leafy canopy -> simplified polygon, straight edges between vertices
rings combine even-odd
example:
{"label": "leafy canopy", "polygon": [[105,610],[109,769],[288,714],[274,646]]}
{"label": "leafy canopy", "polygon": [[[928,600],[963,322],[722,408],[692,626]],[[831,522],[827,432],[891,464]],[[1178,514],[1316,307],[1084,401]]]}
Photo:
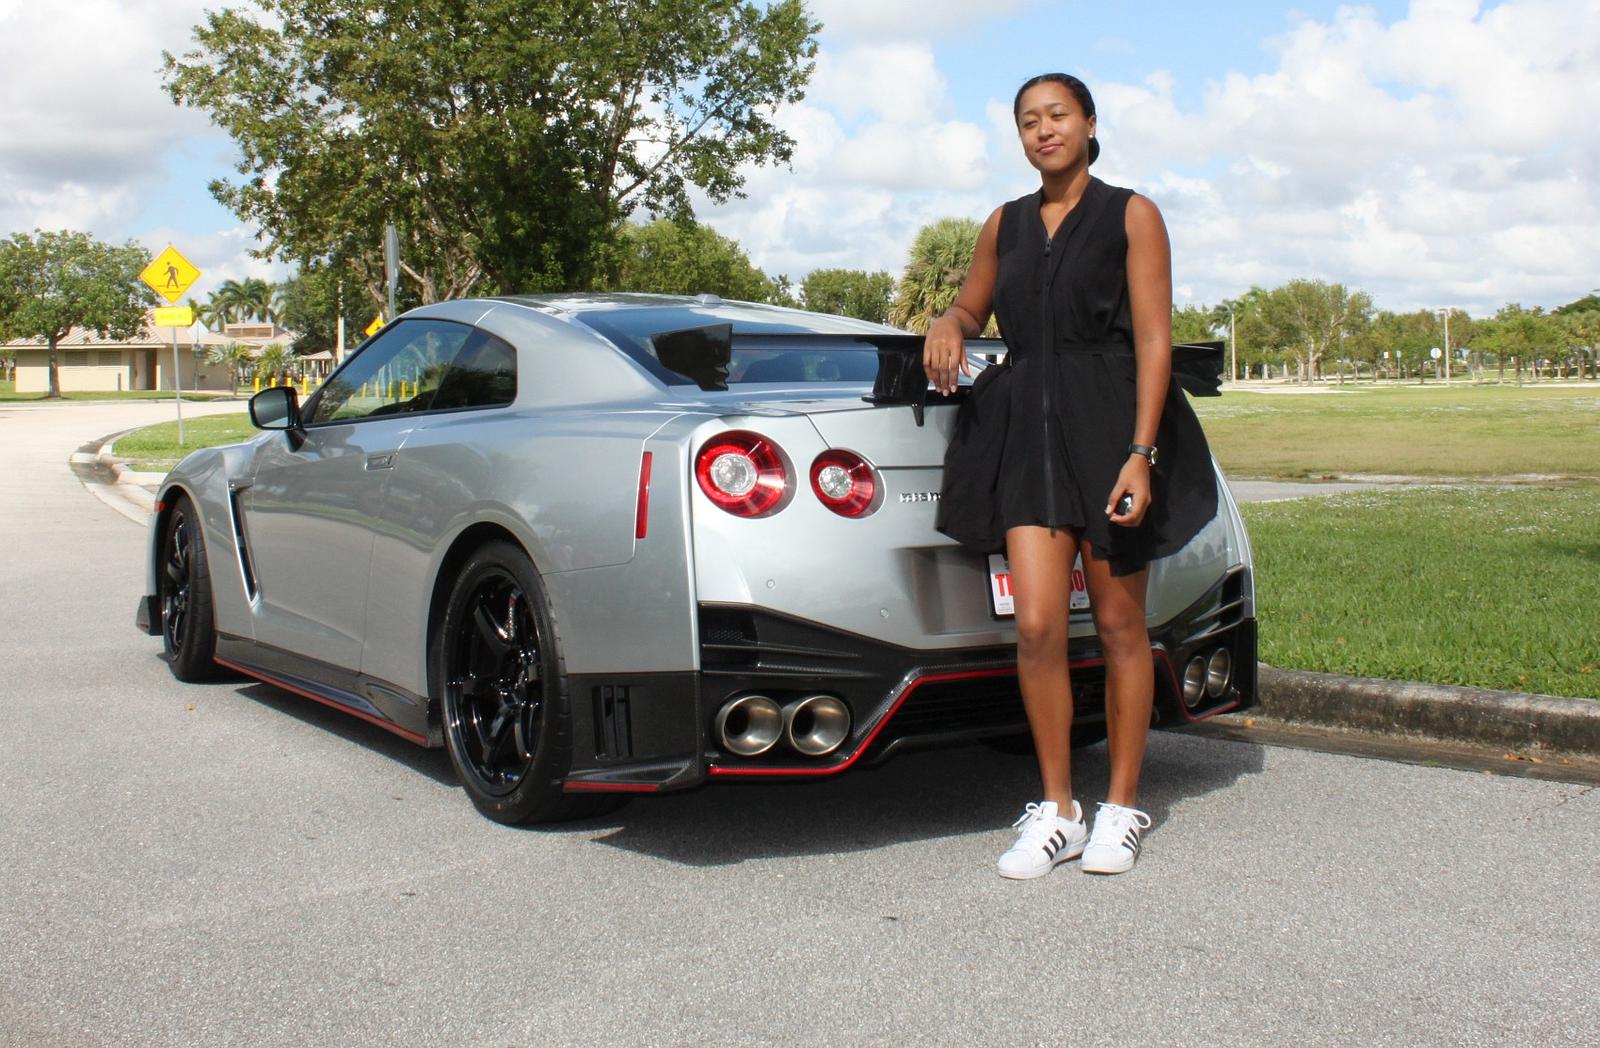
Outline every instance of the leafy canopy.
{"label": "leafy canopy", "polygon": [[690,295],[706,293],[733,299],[760,302],[772,301],[777,291],[774,282],[752,264],[738,244],[707,226],[659,219],[646,225],[630,224],[622,231],[616,255],[617,272],[614,281],[615,290]]}
{"label": "leafy canopy", "polygon": [[887,321],[894,285],[892,277],[887,273],[840,269],[817,269],[807,275],[801,284],[804,303],[808,309],[881,323]]}
{"label": "leafy canopy", "polygon": [[175,102],[205,110],[241,150],[238,181],[217,181],[211,192],[241,219],[258,225],[267,244],[261,254],[302,262],[318,259],[354,266],[374,303],[383,303],[381,237],[387,221],[401,229],[401,266],[424,303],[471,292],[557,290],[586,286],[605,266],[607,244],[622,220],[639,208],[680,219],[691,214],[691,188],[719,203],[742,190],[744,165],[789,161],[794,141],[771,121],[775,106],[799,100],[813,68],[816,30],[801,0],[761,4],[721,0],[256,0],[252,8],[223,8],[195,29],[196,48],[180,56],[164,55],[166,88]]}
{"label": "leafy canopy", "polygon": [[0,242],[0,337],[45,340],[49,355],[49,396],[60,396],[56,346],[74,326],[93,329],[103,337],[130,338],[143,327],[146,307],[155,297],[138,276],[150,260],[145,250],[132,240],[120,246],[97,241],[84,232],[35,230],[32,234],[18,232]]}

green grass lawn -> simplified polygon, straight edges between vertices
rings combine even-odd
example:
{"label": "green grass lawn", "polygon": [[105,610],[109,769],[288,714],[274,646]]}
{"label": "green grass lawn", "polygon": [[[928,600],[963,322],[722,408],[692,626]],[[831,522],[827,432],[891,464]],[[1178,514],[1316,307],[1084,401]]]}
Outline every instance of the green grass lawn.
{"label": "green grass lawn", "polygon": [[131,467],[138,470],[164,473],[189,453],[199,448],[238,442],[249,438],[260,432],[251,425],[247,411],[236,414],[213,415],[184,421],[184,445],[177,442],[177,422],[162,423],[133,431],[116,441],[113,450],[115,456],[128,460]]}
{"label": "green grass lawn", "polygon": [[1262,660],[1280,667],[1571,696],[1600,697],[1600,485],[1579,483],[1568,486],[1425,488],[1242,506],[1255,550],[1260,648]]}
{"label": "green grass lawn", "polygon": [[[84,401],[173,400],[172,391],[132,390],[128,391],[65,391],[60,399],[64,401]],[[37,392],[16,393],[12,382],[0,382],[0,402],[44,402],[48,400],[46,394]],[[182,397],[187,401],[225,399],[232,395],[227,392],[198,392],[185,390]]]}
{"label": "green grass lawn", "polygon": [[1344,387],[1347,392],[1295,394],[1238,392],[1193,401],[1216,457],[1231,477],[1301,479],[1346,474],[1399,474],[1420,476],[1495,477],[1522,474],[1551,474],[1569,478],[1600,479],[1600,458],[1591,453],[1600,437],[1600,386],[1545,388],[1455,385],[1451,387]]}

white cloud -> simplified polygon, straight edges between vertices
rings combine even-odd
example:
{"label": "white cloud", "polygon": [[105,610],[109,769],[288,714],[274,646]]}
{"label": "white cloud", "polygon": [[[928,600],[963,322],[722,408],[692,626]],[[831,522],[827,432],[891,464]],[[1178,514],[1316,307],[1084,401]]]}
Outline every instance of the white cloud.
{"label": "white cloud", "polygon": [[808,6],[814,18],[823,23],[824,34],[859,39],[926,39],[946,34],[974,22],[1000,19],[1031,5],[1035,0],[990,0],[985,4],[976,4],[968,0],[811,0]]}
{"label": "white cloud", "polygon": [[103,231],[121,225],[142,191],[163,178],[163,152],[186,137],[206,132],[205,117],[176,107],[161,90],[158,72],[163,48],[181,50],[193,25],[200,20],[204,0],[168,3],[157,0],[75,0],[68,10],[55,5],[14,3],[0,9],[0,167],[0,229],[69,226]]}
{"label": "white cloud", "polygon": [[912,120],[945,115],[951,110],[946,78],[939,70],[932,50],[926,43],[865,44],[840,50],[823,48],[818,53],[814,75],[807,91],[807,103],[824,107],[848,121],[868,112]]}
{"label": "white cloud", "polygon": [[1587,292],[1600,268],[1600,127],[1592,116],[1593,99],[1600,96],[1600,5],[1591,0],[1512,0],[1484,12],[1473,2],[1418,0],[1405,18],[1387,26],[1366,8],[1343,8],[1330,22],[1300,21],[1272,43],[1277,68],[1253,77],[1232,72],[1209,85],[1198,108],[1186,112],[1174,102],[1174,84],[1158,73],[1140,84],[1105,83],[1095,87],[1105,154],[1096,173],[1147,189],[1166,211],[1174,242],[1176,281],[1209,302],[1239,292],[1242,276],[1270,285],[1299,275],[1338,280],[1373,291],[1384,308],[1407,309],[1451,301],[1484,313],[1509,300],[1556,304]]}
{"label": "white cloud", "polygon": [[813,269],[837,267],[899,272],[907,249],[919,226],[949,214],[986,215],[991,170],[986,129],[953,117],[955,106],[927,43],[888,43],[823,49],[805,102],[779,111],[778,122],[796,141],[794,169],[763,168],[746,170],[745,198],[715,207],[696,200],[697,213],[718,231],[738,241],[758,267],[771,274],[786,273],[798,279]]}

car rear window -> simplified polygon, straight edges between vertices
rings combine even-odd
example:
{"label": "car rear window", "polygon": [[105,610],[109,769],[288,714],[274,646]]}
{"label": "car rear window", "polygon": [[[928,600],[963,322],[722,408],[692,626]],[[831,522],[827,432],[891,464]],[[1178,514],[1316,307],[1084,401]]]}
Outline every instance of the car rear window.
{"label": "car rear window", "polygon": [[[728,385],[832,383],[872,383],[877,372],[877,351],[872,344],[855,341],[851,335],[884,333],[884,328],[862,322],[814,314],[784,312],[727,304],[720,306],[622,309],[581,313],[575,318],[603,336],[667,385],[695,385],[694,380],[667,367],[657,358],[651,337],[666,332],[726,323],[733,326],[734,342]],[[740,346],[740,335],[838,335],[837,340],[821,339],[798,347]]]}

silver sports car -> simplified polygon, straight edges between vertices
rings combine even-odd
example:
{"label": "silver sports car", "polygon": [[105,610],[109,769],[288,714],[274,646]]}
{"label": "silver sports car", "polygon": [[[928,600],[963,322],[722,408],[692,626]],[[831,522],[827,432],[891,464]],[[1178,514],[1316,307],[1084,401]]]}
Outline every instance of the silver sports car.
{"label": "silver sports car", "polygon": [[[878,324],[717,298],[613,295],[492,298],[433,304],[399,317],[367,341],[302,405],[291,388],[264,389],[249,405],[259,437],[190,454],[164,481],[153,520],[140,627],[163,638],[165,656],[180,681],[235,670],[363,718],[424,746],[445,746],[469,797],[486,816],[505,822],[560,819],[614,805],[629,794],[691,788],[712,778],[827,777],[915,746],[981,739],[1007,746],[1024,731],[1005,561],[964,550],[933,528],[944,454],[965,387],[948,397],[931,392],[921,370],[921,339]],[[1219,473],[1219,514],[1182,551],[1152,565],[1148,606],[1160,723],[1180,723],[1251,704],[1257,683],[1253,575],[1247,534]],[[1071,652],[1080,738],[1104,731],[1102,662],[1085,594],[1074,592]],[[977,366],[1004,352],[1000,343],[968,344]]]}

